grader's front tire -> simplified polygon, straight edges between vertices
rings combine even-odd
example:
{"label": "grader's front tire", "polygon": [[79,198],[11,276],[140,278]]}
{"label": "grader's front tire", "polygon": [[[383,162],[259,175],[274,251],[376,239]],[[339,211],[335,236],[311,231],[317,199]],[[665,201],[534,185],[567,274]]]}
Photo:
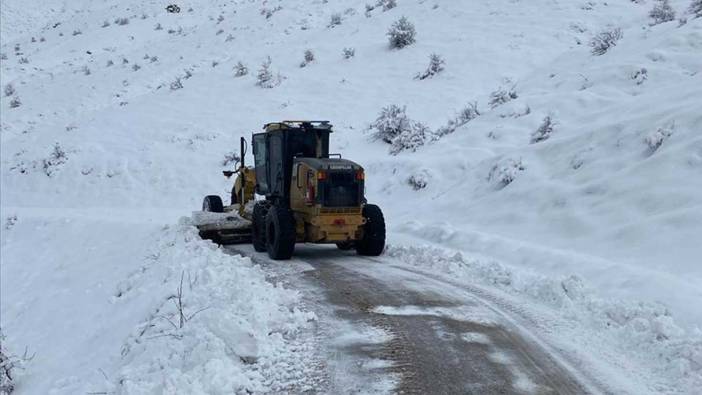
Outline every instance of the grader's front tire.
{"label": "grader's front tire", "polygon": [[266,218],[266,248],[271,259],[278,260],[286,260],[291,258],[294,251],[296,236],[294,217],[288,208],[272,206],[268,211]]}
{"label": "grader's front tire", "polygon": [[261,203],[256,203],[254,206],[252,216],[252,243],[256,252],[264,252],[267,250],[266,241],[266,217],[267,207]]}
{"label": "grader's front tire", "polygon": [[363,237],[356,242],[356,250],[359,255],[370,256],[378,256],[383,252],[385,245],[386,231],[384,217],[380,208],[376,205],[370,204],[366,204],[363,208],[362,213],[366,220],[366,223],[363,227]]}

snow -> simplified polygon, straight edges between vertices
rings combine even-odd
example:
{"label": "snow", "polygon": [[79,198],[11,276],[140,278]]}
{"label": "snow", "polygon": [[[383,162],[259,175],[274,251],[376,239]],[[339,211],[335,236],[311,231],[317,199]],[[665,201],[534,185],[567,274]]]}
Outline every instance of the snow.
{"label": "snow", "polygon": [[[264,269],[244,258],[224,255],[178,218],[198,208],[205,194],[228,195],[232,184],[221,176],[223,158],[238,148],[238,139],[260,129],[264,122],[285,119],[330,119],[335,126],[331,149],[365,166],[368,201],[381,205],[387,220],[392,253],[414,265],[449,271],[458,277],[474,275],[486,284],[568,314],[584,314],[583,325],[604,330],[601,347],[611,347],[635,360],[622,371],[672,384],[648,391],[693,393],[699,383],[702,282],[700,235],[702,231],[702,111],[702,19],[684,13],[691,1],[675,0],[669,3],[687,23],[675,21],[649,26],[652,3],[548,0],[500,2],[400,1],[395,9],[366,11],[362,2],[301,0],[265,3],[227,0],[182,3],[180,14],[167,14],[160,3],[130,1],[50,1],[29,6],[20,0],[5,0],[0,11],[1,85],[12,84],[15,94],[0,97],[0,191],[2,327],[7,347],[18,353],[26,346],[38,355],[18,377],[18,393],[68,393],[115,390],[120,377],[126,378],[123,392],[213,391],[227,387],[267,392],[315,385],[283,371],[301,372],[310,357],[304,328],[312,324],[309,312],[295,309],[296,293],[265,282]],[[405,106],[409,119],[436,132],[405,136],[413,149],[391,153],[391,146],[373,138],[369,126],[389,105]],[[181,340],[169,335],[137,343],[139,331],[153,322],[152,334],[170,330],[170,323],[154,315],[174,313],[166,298],[177,290],[183,270],[199,277],[201,284],[185,291],[188,312],[207,307],[183,327]],[[416,43],[390,51],[386,30],[403,15],[416,27]],[[588,44],[599,32],[619,27],[624,36],[602,56],[593,56]],[[278,85],[266,90],[256,86],[256,73],[269,55]],[[414,79],[434,53],[444,58],[443,70],[429,79]],[[246,349],[230,351],[224,332],[252,337]],[[460,252],[468,263],[452,266],[441,262],[444,251]],[[555,123],[546,140],[531,141],[547,116]],[[462,123],[456,114],[476,102],[478,115]],[[430,257],[413,250],[406,256],[403,243],[441,251]],[[489,100],[502,90],[510,99],[492,109]],[[315,53],[315,61],[300,69],[307,48]],[[240,61],[250,70],[236,78],[234,67]],[[256,364],[240,362],[250,352],[259,358]],[[305,350],[298,360],[287,351],[296,347]],[[333,14],[340,14],[341,24],[328,27]],[[354,48],[355,56],[345,59],[344,48]],[[116,18],[130,18],[126,26],[115,23]],[[265,376],[262,367],[281,376]]]}

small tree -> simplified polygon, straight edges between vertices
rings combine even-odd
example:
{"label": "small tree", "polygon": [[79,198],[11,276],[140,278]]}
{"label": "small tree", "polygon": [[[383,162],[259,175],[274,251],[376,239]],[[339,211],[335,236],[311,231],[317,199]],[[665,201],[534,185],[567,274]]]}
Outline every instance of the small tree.
{"label": "small tree", "polygon": [[280,76],[274,76],[271,68],[272,61],[269,55],[259,68],[257,75],[257,80],[256,85],[260,87],[269,89],[277,86],[280,82]]}
{"label": "small tree", "polygon": [[669,0],[660,0],[653,8],[650,12],[649,15],[652,19],[651,25],[655,25],[675,20],[675,12],[669,3]]}
{"label": "small tree", "polygon": [[394,22],[387,33],[389,39],[389,43],[391,48],[401,49],[415,42],[416,31],[414,25],[404,16],[395,22]]}
{"label": "small tree", "polygon": [[248,69],[240,60],[234,67],[234,76],[236,77],[240,77],[244,76],[248,74]]}
{"label": "small tree", "polygon": [[613,29],[604,31],[598,34],[591,40],[590,45],[592,48],[592,54],[598,56],[604,55],[610,48],[616,46],[618,41],[623,37],[623,31],[619,28],[615,28]]}
{"label": "small tree", "polygon": [[429,65],[425,71],[416,75],[415,79],[423,80],[429,78],[430,78],[444,70],[445,61],[440,55],[436,54],[430,54],[430,60]]}

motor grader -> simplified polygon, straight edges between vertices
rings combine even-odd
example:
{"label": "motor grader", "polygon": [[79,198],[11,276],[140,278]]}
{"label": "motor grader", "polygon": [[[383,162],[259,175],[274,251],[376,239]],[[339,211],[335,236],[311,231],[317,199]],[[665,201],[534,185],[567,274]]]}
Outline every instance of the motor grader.
{"label": "motor grader", "polygon": [[364,195],[365,173],[361,166],[336,154],[329,154],[329,141],[333,126],[327,121],[284,121],[265,124],[262,132],[252,134],[251,144],[254,158],[254,167],[247,167],[244,162],[247,146],[245,138],[241,138],[240,161],[235,171],[224,171],[226,177],[235,176],[230,205],[224,206],[221,198],[215,194],[204,198],[200,222],[196,223],[202,237],[224,244],[251,242],[258,253],[266,251],[271,258],[277,260],[291,259],[296,243],[336,244],[342,250],[355,249],[359,255],[377,256],[381,254],[385,245],[385,221],[380,207],[367,203]]}

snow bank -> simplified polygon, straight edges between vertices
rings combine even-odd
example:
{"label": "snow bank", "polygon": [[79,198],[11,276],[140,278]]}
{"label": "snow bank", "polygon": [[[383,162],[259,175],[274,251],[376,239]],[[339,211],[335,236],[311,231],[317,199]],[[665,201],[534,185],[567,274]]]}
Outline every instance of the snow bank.
{"label": "snow bank", "polygon": [[585,281],[576,276],[557,278],[543,276],[533,272],[515,271],[495,260],[467,256],[461,253],[439,248],[420,247],[388,246],[386,254],[403,263],[448,276],[457,281],[474,284],[489,284],[518,297],[522,300],[549,306],[578,325],[585,332],[592,332],[611,341],[622,354],[635,359],[638,366],[648,366],[659,377],[665,378],[665,383],[658,383],[657,391],[668,393],[676,392],[693,393],[702,386],[702,331],[694,330],[688,331],[676,324],[669,310],[664,305],[626,300],[603,299],[590,289]]}
{"label": "snow bank", "polygon": [[[151,224],[143,217],[131,217],[126,213],[107,218],[70,216],[71,212],[48,214],[19,208],[2,230],[2,326],[8,336],[5,345],[16,352],[27,347],[29,355],[36,354],[15,377],[17,393],[43,393],[60,394],[108,391],[127,394],[164,393],[210,393],[300,391],[315,387],[308,374],[319,366],[309,331],[315,324],[316,316],[297,307],[300,297],[297,293],[267,282],[263,270],[244,257],[227,255],[214,244],[201,240],[190,219],[183,219],[176,225],[166,226]],[[177,300],[182,279],[182,328]],[[82,240],[82,247],[76,248],[73,240]]]}
{"label": "snow bank", "polygon": [[[247,258],[228,256],[214,244],[202,241],[188,220],[182,219],[178,226],[164,228],[164,234],[150,255],[151,265],[162,267],[162,281],[157,285],[161,301],[135,329],[121,348],[120,368],[110,390],[133,394],[167,393],[202,394],[303,390],[313,389],[309,372],[315,368],[313,346],[301,335],[317,317],[313,313],[303,312],[296,305],[300,301],[297,293],[267,282],[263,271]],[[131,282],[139,282],[137,274]]]}

